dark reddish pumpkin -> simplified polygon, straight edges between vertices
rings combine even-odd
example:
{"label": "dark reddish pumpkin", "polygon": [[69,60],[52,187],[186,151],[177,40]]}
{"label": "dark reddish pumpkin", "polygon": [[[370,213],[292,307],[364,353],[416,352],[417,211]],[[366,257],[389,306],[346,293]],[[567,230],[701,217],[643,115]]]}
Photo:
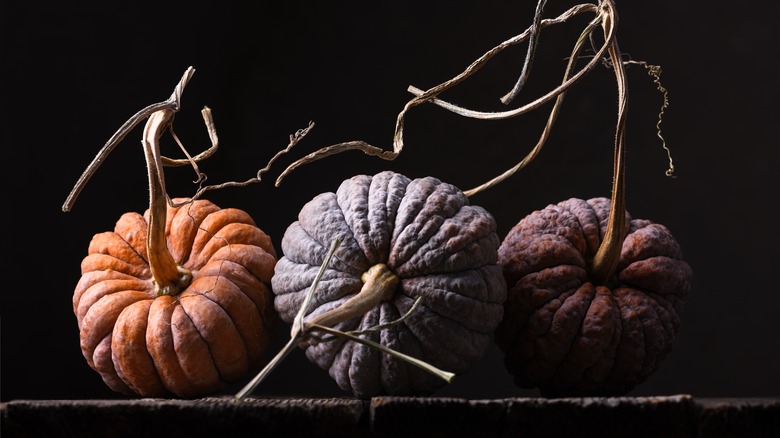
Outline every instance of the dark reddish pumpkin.
{"label": "dark reddish pumpkin", "polygon": [[109,387],[118,392],[148,397],[174,394],[181,397],[193,397],[214,392],[240,379],[260,366],[268,342],[275,317],[270,286],[276,255],[270,239],[243,210],[231,208],[222,209],[204,199],[178,207],[168,207],[164,238],[176,264],[192,275],[189,285],[176,295],[157,295],[147,253],[148,214],[126,213],[119,219],[113,232],[96,233],[81,264],[82,276],[73,294],[73,309],[78,321],[82,351],[90,366],[98,372]]}
{"label": "dark reddish pumpkin", "polygon": [[506,236],[499,250],[499,258],[508,286],[504,318],[497,331],[496,340],[505,355],[505,364],[519,386],[529,388],[538,387],[543,395],[554,396],[623,395],[648,378],[672,349],[680,326],[683,309],[691,289],[692,270],[682,257],[681,248],[667,228],[651,221],[627,218],[628,228],[615,274],[603,284],[595,284],[591,281],[589,265],[604,237],[610,208],[610,199],[596,198],[591,200],[572,199],[535,211],[520,221]]}
{"label": "dark reddish pumpkin", "polygon": [[[482,207],[470,205],[465,195],[454,186],[431,177],[412,179],[387,170],[373,176],[360,175],[344,181],[336,192],[321,193],[306,204],[284,235],[281,245],[284,255],[277,264],[272,282],[276,308],[283,320],[291,324],[332,242],[338,238],[342,242],[318,286],[306,322],[326,320],[340,331],[365,330],[398,320],[408,312],[417,298],[422,297],[421,304],[401,322],[365,333],[361,336],[455,374],[467,372],[482,356],[492,341],[494,331],[502,317],[506,286],[496,261],[499,243],[494,218]],[[382,394],[429,394],[446,384],[443,380],[403,361],[354,341],[332,338],[326,341],[305,344],[307,358],[329,372],[342,389],[364,398]],[[392,285],[377,304],[361,315],[342,321],[321,317],[361,292],[365,278],[373,277],[375,272],[393,279],[383,283]]]}

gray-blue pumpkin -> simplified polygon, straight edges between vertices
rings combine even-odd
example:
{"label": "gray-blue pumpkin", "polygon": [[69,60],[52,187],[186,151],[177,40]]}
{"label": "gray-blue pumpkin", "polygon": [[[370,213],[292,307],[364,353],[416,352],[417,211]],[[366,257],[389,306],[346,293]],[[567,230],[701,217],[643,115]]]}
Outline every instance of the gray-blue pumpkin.
{"label": "gray-blue pumpkin", "polygon": [[[302,208],[296,221],[288,227],[282,241],[283,256],[276,265],[272,284],[275,308],[286,323],[293,321],[334,239],[342,241],[316,289],[306,322],[337,307],[361,291],[364,275],[373,267],[381,267],[398,278],[397,285],[378,304],[361,315],[335,324],[334,328],[344,331],[364,331],[361,336],[455,374],[466,373],[480,360],[492,342],[494,331],[502,319],[507,286],[496,260],[500,241],[493,216],[482,207],[470,205],[467,197],[456,187],[432,177],[413,179],[387,170],[373,176],[359,175],[343,181],[337,191],[318,194]],[[342,389],[362,398],[380,395],[427,395],[444,386],[446,382],[415,366],[359,343],[331,337],[327,340],[304,345],[308,359],[327,371]],[[415,310],[407,314],[419,296],[421,301]],[[402,321],[384,326],[405,316]]]}

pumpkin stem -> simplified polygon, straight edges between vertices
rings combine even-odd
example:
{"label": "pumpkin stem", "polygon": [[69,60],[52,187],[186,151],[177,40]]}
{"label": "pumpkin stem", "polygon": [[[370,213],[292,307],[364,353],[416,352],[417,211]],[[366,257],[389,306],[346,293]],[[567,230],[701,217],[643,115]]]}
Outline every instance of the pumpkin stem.
{"label": "pumpkin stem", "polygon": [[274,358],[246,385],[235,395],[235,400],[240,400],[251,394],[254,390],[280,362],[290,354],[300,342],[312,336],[311,331],[318,331],[360,343],[405,361],[426,371],[448,382],[454,380],[455,374],[440,369],[428,363],[361,337],[354,333],[344,332],[318,323],[334,324],[364,314],[369,308],[363,309],[369,302],[373,302],[372,307],[380,302],[391,298],[397,286],[399,278],[383,264],[378,264],[371,267],[363,276],[364,285],[359,293],[334,310],[342,310],[326,317],[327,312],[309,322],[302,321],[308,313],[312,298],[321,279],[341,241],[338,237],[333,241],[329,250],[305,297],[303,302],[293,321],[290,339]]}
{"label": "pumpkin stem", "polygon": [[[610,62],[615,73],[618,91],[618,117],[613,158],[613,179],[611,201],[608,226],[605,235],[591,264],[591,277],[593,282],[597,284],[605,284],[612,278],[619,261],[627,228],[626,219],[625,194],[625,124],[628,100],[628,93],[625,72],[617,42],[614,38],[609,45]],[[603,24],[606,33],[617,25],[617,15],[611,2],[607,0],[603,4],[605,18]]]}
{"label": "pumpkin stem", "polygon": [[529,30],[530,35],[528,41],[528,46],[525,59],[520,76],[511,91],[500,98],[501,102],[505,104],[511,103],[516,97],[528,79],[536,50],[540,33],[540,25],[542,16],[542,12],[546,4],[546,0],[538,0],[534,16],[534,20]]}
{"label": "pumpkin stem", "polygon": [[177,264],[168,250],[166,240],[167,200],[162,161],[159,148],[159,139],[172,120],[178,106],[174,109],[166,109],[154,112],[149,118],[145,127],[142,142],[144,149],[148,172],[150,197],[149,214],[149,223],[147,231],[147,249],[150,268],[154,280],[156,295],[175,295],[188,286],[192,278],[191,272]]}
{"label": "pumpkin stem", "polygon": [[381,263],[373,266],[361,276],[363,284],[360,292],[339,306],[321,314],[309,321],[304,323],[304,330],[310,325],[332,327],[341,322],[362,316],[383,301],[387,301],[392,298],[400,280],[386,265]]}
{"label": "pumpkin stem", "polygon": [[353,330],[345,333],[352,335],[358,335],[370,333],[377,332],[396,325],[401,323],[407,319],[417,308],[422,302],[422,296],[418,296],[415,300],[412,306],[406,311],[404,315],[392,321],[385,323],[376,325],[362,330]]}

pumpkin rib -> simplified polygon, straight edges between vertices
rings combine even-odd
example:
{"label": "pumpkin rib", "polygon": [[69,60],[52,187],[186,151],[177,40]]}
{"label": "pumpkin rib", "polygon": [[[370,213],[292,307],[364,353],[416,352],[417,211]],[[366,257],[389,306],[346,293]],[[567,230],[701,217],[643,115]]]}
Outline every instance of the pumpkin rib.
{"label": "pumpkin rib", "polygon": [[[612,333],[606,340],[599,329],[605,325],[598,322],[608,319],[612,321],[618,317],[616,307],[610,298],[608,290],[600,287],[596,287],[578,333],[572,342],[572,347],[563,362],[567,368],[576,367],[577,376],[566,378],[566,386],[575,385],[579,388],[594,384],[592,378],[589,382],[586,378],[600,372],[604,377],[610,373],[612,362],[604,362],[604,357],[611,357],[617,345],[616,341],[615,330],[611,325],[607,325]],[[569,376],[574,370],[565,373]]]}
{"label": "pumpkin rib", "polygon": [[643,290],[640,288],[636,288],[646,294],[662,309],[668,314],[668,318],[672,332],[669,334],[674,337],[682,324],[682,320],[680,316],[680,311],[677,305],[668,299],[668,297],[663,295],[659,295],[652,291]]}
{"label": "pumpkin rib", "polygon": [[113,232],[126,242],[147,265],[148,263],[148,257],[146,244],[147,224],[142,215],[135,212],[124,213],[116,223]]}
{"label": "pumpkin rib", "polygon": [[[269,296],[271,292],[267,286],[259,279],[242,265],[231,260],[221,259],[211,261],[198,272],[198,275],[202,277],[212,277],[223,276],[236,286],[241,294],[245,295],[254,305],[266,329],[271,329],[274,325],[272,320],[273,316],[272,309],[273,305]],[[220,265],[216,268],[216,272],[212,272],[214,265]],[[223,269],[230,269],[224,273]],[[231,267],[238,267],[232,270]],[[237,284],[238,280],[242,284]],[[240,273],[238,269],[242,270]]]}
{"label": "pumpkin rib", "polygon": [[381,251],[380,262],[387,264],[393,243],[394,227],[400,205],[406,195],[407,189],[411,179],[401,174],[387,171],[374,175],[370,180],[368,200],[369,206],[368,216],[370,220],[372,240],[377,241],[377,228],[373,224],[384,224],[386,241],[377,247]]}
{"label": "pumpkin rib", "polygon": [[[638,315],[631,306],[624,298],[620,290],[616,290],[614,295],[621,311],[621,320],[623,328],[621,338],[616,353],[615,362],[610,377],[613,385],[618,385],[623,386],[628,382],[632,382],[636,380],[640,373],[640,367],[643,360],[644,344],[644,332],[636,329],[642,325]],[[632,330],[625,330],[627,323]]]}
{"label": "pumpkin rib", "polygon": [[[577,224],[577,230],[582,236],[584,243],[584,251],[580,252],[587,258],[592,258],[597,253],[601,240],[601,236],[599,227],[600,221],[598,215],[590,204],[584,200],[575,198],[571,198],[557,204],[571,213]],[[632,222],[627,219],[626,223]]]}
{"label": "pumpkin rib", "polygon": [[502,270],[507,284],[515,284],[527,275],[540,271],[564,265],[586,268],[586,263],[582,256],[564,237],[547,234],[529,241],[525,240],[520,244],[508,246],[503,245],[498,253],[498,264],[502,266]]}
{"label": "pumpkin rib", "polygon": [[178,305],[177,299],[170,296],[161,296],[154,300],[150,308],[147,325],[146,338],[147,349],[153,361],[154,365],[162,384],[168,391],[181,397],[189,397],[194,395],[198,392],[182,368],[176,351],[173,332],[172,315],[174,310]]}
{"label": "pumpkin rib", "polygon": [[149,278],[151,275],[148,265],[134,265],[118,258],[110,255],[99,253],[93,253],[88,255],[82,260],[81,267],[82,275],[86,273],[99,270],[103,271],[114,270],[134,277],[143,278]]}
{"label": "pumpkin rib", "polygon": [[[411,392],[411,388],[408,363],[386,354],[382,354],[380,357],[379,382],[382,388],[381,393],[393,395],[398,393],[403,394]],[[399,324],[379,331],[379,343],[387,347],[396,351],[404,351],[408,352],[413,351],[405,348],[400,339],[400,334],[404,329],[403,324]],[[399,319],[403,316],[397,312],[395,305],[388,302],[380,303],[379,310],[379,324],[388,324]]]}
{"label": "pumpkin rib", "polygon": [[270,285],[274,273],[274,269],[276,262],[275,256],[267,252],[263,249],[255,245],[243,244],[234,244],[220,248],[203,266],[205,266],[212,262],[225,260],[240,265],[246,270],[248,274],[253,276],[260,282],[266,285]]}
{"label": "pumpkin rib", "polygon": [[371,235],[370,208],[369,198],[371,186],[371,178],[366,175],[358,175],[343,182],[336,191],[336,202],[343,215],[345,223],[350,230],[360,250],[365,256],[370,266],[383,262],[381,252]]}
{"label": "pumpkin rib", "polygon": [[[552,335],[559,338],[563,345],[565,338],[569,340],[565,350],[554,365],[553,371],[546,385],[553,387],[557,386],[556,381],[568,382],[572,365],[580,365],[571,363],[571,358],[577,341],[581,339],[583,334],[583,329],[588,320],[589,311],[596,296],[596,289],[589,283],[585,283],[566,298],[559,309],[555,313],[554,318],[559,320],[557,326],[562,330],[555,330]],[[551,333],[557,324],[553,324],[550,330]],[[560,319],[564,323],[565,327],[561,327]],[[560,315],[565,311],[567,315]],[[571,312],[566,311],[572,308]]]}
{"label": "pumpkin rib", "polygon": [[[271,281],[271,288],[276,295],[274,307],[277,308],[280,317],[287,323],[291,323],[300,308],[311,285],[319,270],[319,267],[301,263],[296,263],[283,256],[277,263],[278,268]],[[336,269],[326,269],[320,281],[316,292],[312,297],[309,313],[328,302],[359,293],[362,287],[362,281],[355,276]]]}
{"label": "pumpkin rib", "polygon": [[79,327],[89,309],[99,300],[106,296],[116,293],[127,292],[125,291],[146,293],[152,298],[151,285],[141,280],[135,279],[121,279],[105,280],[95,284],[84,291],[80,298],[78,305],[76,314]]}
{"label": "pumpkin rib", "polygon": [[191,393],[200,393],[224,385],[208,345],[197,326],[183,306],[181,295],[177,300],[172,312],[171,323],[174,346],[177,360],[185,377],[191,386]]}
{"label": "pumpkin rib", "polygon": [[124,308],[117,319],[112,332],[112,359],[117,375],[136,393],[144,397],[162,396],[167,392],[159,377],[150,354],[147,349],[145,340],[148,321],[148,315],[153,299],[138,301]]}
{"label": "pumpkin rib", "polygon": [[107,386],[116,392],[128,395],[134,394],[131,388],[120,378],[115,369],[111,352],[112,334],[108,333],[99,341],[90,358],[88,358],[88,362],[92,368],[96,371]]}
{"label": "pumpkin rib", "polygon": [[602,287],[597,287],[597,294],[603,294],[606,303],[611,310],[612,316],[611,320],[613,324],[611,334],[604,351],[599,357],[599,361],[595,364],[583,372],[585,380],[582,386],[587,385],[587,389],[583,388],[583,391],[605,393],[602,388],[603,384],[610,376],[614,367],[617,350],[623,335],[623,324],[621,318],[619,306],[612,293],[608,288]]}
{"label": "pumpkin rib", "polygon": [[[351,342],[343,338],[330,335],[326,335],[323,341],[307,345],[305,353],[310,360],[325,370],[333,366],[334,361],[340,349]],[[332,301],[311,312],[304,318],[304,322],[308,322],[320,314],[338,306],[349,298]],[[352,318],[336,324],[333,328],[346,332],[357,330],[361,322],[361,318]]]}
{"label": "pumpkin rib", "polygon": [[[433,388],[439,386],[440,382],[433,376],[406,362],[387,355],[387,361],[404,370],[401,376],[384,383],[385,391],[390,394],[407,394],[406,388],[414,393],[431,393]],[[431,363],[431,361],[410,329],[404,324],[397,324],[389,329],[381,331],[383,335],[395,337],[400,347],[397,351],[402,351],[421,360]],[[383,323],[394,321],[402,316],[401,311],[394,302],[383,303],[382,310],[387,309],[388,314],[387,318],[382,320]],[[383,340],[384,345],[392,346],[387,341]],[[409,305],[413,305],[413,300]]]}
{"label": "pumpkin rib", "polygon": [[[420,343],[421,348],[428,353],[427,357],[431,358],[433,364],[456,374],[465,371],[470,360],[486,349],[490,337],[471,332],[457,322],[444,318],[439,318],[425,306],[421,305],[405,320],[405,324]],[[439,327],[429,327],[433,322]],[[484,347],[478,344],[485,343]]]}
{"label": "pumpkin rib", "polygon": [[104,296],[93,304],[86,313],[82,321],[80,332],[81,345],[84,355],[92,367],[91,357],[97,345],[105,336],[111,332],[121,310],[132,303],[149,298],[145,292],[137,291],[122,291],[110,295]]}
{"label": "pumpkin rib", "polygon": [[245,212],[241,210],[233,208],[224,208],[211,213],[205,217],[198,227],[192,243],[190,254],[187,260],[191,259],[202,252],[203,248],[228,224],[235,223],[242,223],[256,226],[254,220]]}
{"label": "pumpkin rib", "polygon": [[681,260],[682,256],[680,247],[666,231],[660,230],[658,224],[649,224],[644,227],[626,236],[621,254],[621,260],[616,270],[621,271],[632,264],[638,262],[659,257],[663,257],[674,260]]}
{"label": "pumpkin rib", "polygon": [[[329,302],[338,300],[340,302],[345,301],[360,292],[362,283],[354,279],[344,287],[345,283],[327,280],[323,281],[321,280],[318,286],[318,291],[310,303],[309,314],[318,314],[322,313]],[[278,301],[278,307],[285,306],[284,309],[291,309],[282,311],[279,314],[285,322],[291,323],[303,302],[308,291],[308,288],[297,291],[292,291],[279,295],[274,299]],[[331,291],[335,292],[331,295]]]}
{"label": "pumpkin rib", "polygon": [[229,223],[223,227],[206,242],[200,252],[192,255],[185,266],[202,266],[214,257],[215,253],[224,247],[230,248],[234,245],[247,245],[256,246],[261,248],[268,236],[256,227],[251,225],[238,223]]}
{"label": "pumpkin rib", "polygon": [[[482,321],[474,321],[474,325],[468,325],[460,318],[444,313],[448,306],[441,308],[435,308],[426,303],[439,301],[448,299],[442,297],[462,298],[456,293],[443,289],[438,289],[420,288],[426,291],[430,291],[434,293],[426,293],[422,294],[418,293],[410,294],[404,293],[404,295],[413,301],[422,295],[423,299],[418,308],[423,307],[428,311],[437,316],[445,319],[465,329],[484,334],[493,334],[493,329],[489,325],[479,328],[476,327]],[[494,304],[475,300],[470,300],[465,303],[459,303],[459,307],[463,308],[466,312],[469,310],[474,313],[482,313],[477,310],[484,304],[488,306]],[[410,292],[408,289],[404,292]]]}
{"label": "pumpkin rib", "polygon": [[[330,242],[325,245],[307,232],[303,227],[299,221],[295,221],[288,227],[282,240],[282,249],[284,256],[295,262],[310,265],[321,265],[327,255]],[[329,269],[335,269],[358,277],[368,269],[361,269],[344,261],[344,251],[337,250],[332,257],[329,265]],[[333,236],[333,241],[336,238],[343,239],[343,236]],[[343,244],[339,246],[340,250],[344,245]]]}
{"label": "pumpkin rib", "polygon": [[[497,255],[495,249],[499,244],[498,237],[489,233],[466,244],[459,250],[452,252],[447,251],[446,247],[449,242],[432,242],[433,236],[429,242],[432,246],[424,245],[404,263],[400,265],[390,266],[400,278],[416,277],[433,274],[456,273],[467,270],[495,264]],[[481,264],[473,263],[477,259]]]}
{"label": "pumpkin rib", "polygon": [[644,342],[643,352],[645,353],[644,359],[640,364],[640,369],[639,376],[642,380],[653,372],[666,347],[665,343],[665,339],[662,334],[658,333],[657,326],[652,322],[658,320],[658,316],[654,308],[646,303],[647,297],[635,290],[626,288],[630,299],[636,300],[638,305],[634,307],[639,320],[642,325],[642,331]]}
{"label": "pumpkin rib", "polygon": [[125,240],[118,234],[114,232],[104,232],[94,236],[89,245],[88,250],[88,254],[104,254],[121,260],[132,266],[143,266],[147,265],[146,260]]}
{"label": "pumpkin rib", "polygon": [[327,192],[316,196],[313,202],[306,203],[299,213],[297,221],[302,231],[311,239],[321,246],[325,254],[333,241],[338,238],[342,241],[331,260],[333,268],[337,267],[336,260],[349,268],[349,272],[353,272],[360,275],[369,269],[371,265],[359,245],[353,231],[346,222],[343,212],[340,207],[335,193]]}
{"label": "pumpkin rib", "polygon": [[72,298],[74,313],[78,318],[78,306],[81,300],[82,295],[91,287],[100,282],[110,280],[130,280],[138,278],[118,271],[110,270],[105,271],[101,270],[94,270],[82,274],[74,290],[74,294]]}
{"label": "pumpkin rib", "polygon": [[264,325],[259,310],[253,301],[234,283],[226,277],[222,276],[215,277],[199,276],[192,285],[193,289],[197,289],[201,282],[214,280],[215,286],[201,294],[220,307],[227,316],[238,334],[246,351],[248,366],[257,365],[262,357],[264,348],[267,340],[262,339],[261,334],[255,331],[254,327]]}
{"label": "pumpkin rib", "polygon": [[[393,225],[393,232],[388,259],[388,266],[395,271],[407,262],[425,246],[437,233],[446,220],[455,217],[468,203],[467,198],[456,187],[431,177],[427,177],[410,182],[399,206],[396,221]],[[442,205],[454,204],[458,207],[450,207],[450,209],[442,209]],[[417,194],[421,194],[423,198],[416,198]],[[406,223],[407,216],[413,218]],[[419,187],[422,192],[414,191]]]}
{"label": "pumpkin rib", "polygon": [[[416,358],[435,365],[439,363],[438,358],[432,357],[429,355],[427,349],[423,347],[422,343],[419,338],[418,334],[414,332],[410,326],[405,322],[398,325],[398,330],[405,330],[409,335],[409,339],[416,348],[419,354]],[[399,315],[406,315],[409,310],[414,305],[414,300],[405,296],[400,296],[391,301]],[[423,306],[420,304],[418,309]]]}
{"label": "pumpkin rib", "polygon": [[[528,321],[524,328],[523,335],[518,334],[518,341],[525,345],[525,349],[512,350],[519,353],[517,359],[524,372],[527,381],[546,381],[549,377],[550,373],[548,369],[551,362],[546,353],[541,347],[546,342],[545,338],[549,333],[555,315],[565,299],[574,294],[574,290],[568,289],[558,293],[541,305],[528,312]],[[514,356],[506,356],[510,359]],[[526,355],[522,355],[524,351]]]}
{"label": "pumpkin rib", "polygon": [[[691,271],[690,267],[686,262],[662,256],[658,256],[634,262],[618,273],[618,277],[622,283],[629,284],[639,289],[653,290],[660,295],[672,297],[676,299],[685,300],[690,292],[690,280]],[[652,274],[659,269],[664,269],[667,275],[661,277]]]}
{"label": "pumpkin rib", "polygon": [[[238,328],[223,307],[208,295],[210,291],[203,292],[195,291],[191,288],[183,293],[179,301],[183,310],[192,321],[196,330],[206,344],[220,378],[224,382],[232,382],[243,376],[249,367],[249,355]],[[233,352],[242,351],[241,357],[231,357]]]}
{"label": "pumpkin rib", "polygon": [[[558,296],[555,301],[549,304],[555,308],[549,308],[550,314],[549,322],[546,326],[546,330],[539,336],[534,341],[538,359],[535,364],[543,363],[539,370],[542,374],[545,382],[549,382],[556,377],[562,364],[570,351],[570,346],[579,333],[587,313],[587,307],[582,304],[582,296],[595,295],[595,291],[587,283],[577,288],[569,290]],[[586,290],[592,290],[591,294],[587,294]]]}
{"label": "pumpkin rib", "polygon": [[[360,343],[349,341],[352,345],[351,353],[348,356],[347,365],[340,367],[346,371],[350,383],[349,388],[342,388],[353,391],[359,397],[364,399],[366,395],[377,393],[381,388],[378,377],[381,370],[381,352],[365,345]],[[379,308],[374,308],[364,314],[358,326],[358,330],[364,330],[369,329],[379,324]],[[361,337],[376,342],[380,342],[380,336],[378,332],[369,332],[361,334]],[[361,370],[359,373],[355,370]]]}
{"label": "pumpkin rib", "polygon": [[[210,215],[220,210],[220,208],[208,200],[197,200],[197,201],[178,207],[174,207],[168,206],[168,211],[166,217],[166,226],[167,246],[172,256],[176,262],[182,265],[188,262],[192,253],[192,247],[198,231],[203,221]],[[172,201],[176,203],[185,201],[181,198],[177,198]]]}

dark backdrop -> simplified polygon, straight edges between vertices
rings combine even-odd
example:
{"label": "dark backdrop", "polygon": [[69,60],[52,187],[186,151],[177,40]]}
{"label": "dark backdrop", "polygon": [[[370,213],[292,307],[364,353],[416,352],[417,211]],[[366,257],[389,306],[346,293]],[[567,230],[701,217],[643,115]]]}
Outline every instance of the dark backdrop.
{"label": "dark backdrop", "polygon": [[[222,145],[216,155],[200,165],[213,183],[251,178],[288,140],[289,135],[313,121],[317,124],[308,137],[270,171],[267,181],[244,188],[227,189],[208,195],[217,205],[245,208],[278,244],[305,201],[356,174],[390,169],[414,177],[432,175],[467,190],[518,162],[538,138],[549,105],[527,116],[503,121],[468,120],[427,104],[413,109],[407,116],[406,147],[397,161],[387,162],[352,151],[298,169],[276,189],[271,182],[291,161],[325,145],[356,139],[390,150],[397,115],[409,98],[407,85],[428,88],[456,75],[481,54],[529,26],[536,2],[493,1],[299,2],[70,2],[5,0],[0,3],[0,85],[3,204],[2,373],[1,399],[116,398],[81,356],[71,300],[91,235],[111,229],[121,213],[147,208],[147,186],[139,128],[132,132],[96,173],[69,214],[59,209],[82,171],[113,132],[138,109],[168,97],[188,65],[196,68],[174,126],[191,152],[208,145],[199,112],[204,105],[212,107]],[[676,167],[677,179],[664,176],[668,161],[654,128],[662,97],[642,68],[629,66],[630,99],[627,132],[627,207],[632,216],[664,223],[677,238],[696,276],[675,347],[658,371],[629,395],[780,396],[780,291],[775,280],[780,267],[777,170],[780,160],[775,133],[778,93],[771,62],[776,51],[778,5],[731,7],[663,0],[653,2],[620,2],[619,47],[633,59],[660,65],[671,103],[661,126]],[[495,214],[501,237],[528,212],[571,197],[609,196],[616,101],[612,71],[599,66],[569,92],[554,132],[538,159],[506,182],[470,200]],[[525,45],[506,51],[472,79],[442,97],[470,107],[499,111],[498,98],[515,82],[525,53]],[[531,80],[519,99],[526,103],[556,85],[574,39],[588,18],[580,18],[543,33]],[[297,351],[255,393],[261,395],[346,396],[327,375]],[[538,395],[535,391],[516,388],[493,347],[479,365],[437,395],[478,398]],[[167,172],[170,196],[189,196],[194,192],[191,169]],[[574,3],[550,1],[545,16],[556,15]],[[287,327],[280,327],[273,353],[287,337]]]}

